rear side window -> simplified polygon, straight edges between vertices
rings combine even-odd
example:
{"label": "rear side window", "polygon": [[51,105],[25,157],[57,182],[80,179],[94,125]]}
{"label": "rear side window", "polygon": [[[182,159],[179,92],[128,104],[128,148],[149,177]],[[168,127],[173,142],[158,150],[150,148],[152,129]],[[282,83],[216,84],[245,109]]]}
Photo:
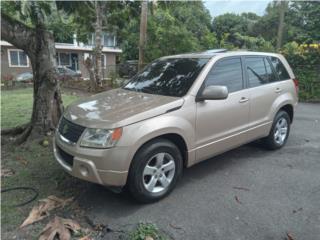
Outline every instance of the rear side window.
{"label": "rear side window", "polygon": [[286,80],[290,79],[290,77],[286,69],[283,64],[280,60],[281,59],[279,59],[275,57],[270,57],[271,62],[274,68],[276,73],[279,77],[279,80]]}
{"label": "rear side window", "polygon": [[205,82],[205,86],[218,85],[227,87],[229,92],[234,92],[243,89],[242,70],[241,59],[239,58],[231,58],[227,59],[220,60],[216,63],[215,63],[213,67],[208,74]]}
{"label": "rear side window", "polygon": [[250,87],[254,87],[259,86],[265,84],[269,82],[269,76],[267,72],[265,64],[264,57],[246,57],[245,59],[247,68],[246,66],[249,81],[249,85]]}
{"label": "rear side window", "polygon": [[267,77],[269,82],[274,82],[278,80],[272,69],[271,65],[267,58],[264,58],[264,60],[266,68]]}

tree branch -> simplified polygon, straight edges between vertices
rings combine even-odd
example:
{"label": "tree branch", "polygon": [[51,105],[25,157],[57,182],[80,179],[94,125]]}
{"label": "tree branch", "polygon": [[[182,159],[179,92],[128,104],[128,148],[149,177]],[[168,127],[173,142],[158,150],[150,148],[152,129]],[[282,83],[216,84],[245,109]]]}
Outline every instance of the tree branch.
{"label": "tree branch", "polygon": [[34,34],[34,29],[13,18],[2,12],[1,13],[1,35],[4,40],[10,43],[16,47],[23,50],[28,53],[30,48],[32,48],[33,44],[30,44],[32,38]]}

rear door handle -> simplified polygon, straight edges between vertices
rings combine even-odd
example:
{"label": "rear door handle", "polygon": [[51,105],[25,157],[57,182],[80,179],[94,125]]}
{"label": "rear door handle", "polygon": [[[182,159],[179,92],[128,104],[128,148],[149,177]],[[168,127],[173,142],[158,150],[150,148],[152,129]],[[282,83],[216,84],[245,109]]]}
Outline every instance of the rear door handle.
{"label": "rear door handle", "polygon": [[245,97],[242,97],[239,101],[239,103],[244,103],[248,101],[249,99]]}
{"label": "rear door handle", "polygon": [[281,88],[277,88],[276,87],[275,92],[278,93],[282,92],[282,89]]}

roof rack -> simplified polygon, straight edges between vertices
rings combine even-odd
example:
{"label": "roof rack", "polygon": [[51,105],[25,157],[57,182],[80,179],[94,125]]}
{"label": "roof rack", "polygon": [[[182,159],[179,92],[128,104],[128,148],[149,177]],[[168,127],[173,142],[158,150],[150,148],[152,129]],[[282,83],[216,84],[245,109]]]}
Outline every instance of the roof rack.
{"label": "roof rack", "polygon": [[204,53],[221,53],[226,52],[229,50],[225,49],[210,49],[203,52]]}

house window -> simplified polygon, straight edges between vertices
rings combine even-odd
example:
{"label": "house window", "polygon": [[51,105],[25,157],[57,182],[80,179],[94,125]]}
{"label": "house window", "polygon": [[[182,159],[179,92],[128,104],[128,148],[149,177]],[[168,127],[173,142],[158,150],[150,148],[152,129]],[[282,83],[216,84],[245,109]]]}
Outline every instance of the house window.
{"label": "house window", "polygon": [[8,53],[9,67],[29,67],[29,60],[27,56],[23,50],[13,49],[8,49]]}
{"label": "house window", "polygon": [[103,37],[103,45],[107,47],[115,47],[116,43],[115,45],[115,36],[114,36],[110,34],[104,34]]}
{"label": "house window", "polygon": [[70,66],[72,65],[71,58],[71,54],[69,53],[64,53],[60,52],[58,53],[57,53],[56,57],[56,61],[58,66]]}
{"label": "house window", "polygon": [[[116,39],[115,35],[114,35],[110,33],[102,33],[101,38],[101,42],[102,46],[107,47],[115,47],[116,45]],[[91,46],[95,46],[95,34],[93,33],[89,36],[88,41],[88,45]]]}
{"label": "house window", "polygon": [[107,61],[106,60],[106,55],[104,54],[102,54],[101,59],[101,66],[102,68],[106,68]]}

